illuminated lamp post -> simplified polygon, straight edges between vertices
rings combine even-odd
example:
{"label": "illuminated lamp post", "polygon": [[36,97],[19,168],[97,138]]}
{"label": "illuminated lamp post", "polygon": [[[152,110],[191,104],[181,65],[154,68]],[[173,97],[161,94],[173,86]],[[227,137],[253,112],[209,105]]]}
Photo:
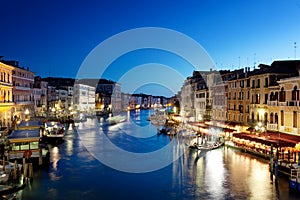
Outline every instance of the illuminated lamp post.
{"label": "illuminated lamp post", "polygon": [[53,114],[54,117],[56,117],[56,110],[54,106],[51,110]]}
{"label": "illuminated lamp post", "polygon": [[25,121],[29,121],[30,117],[29,115],[30,113],[28,109],[26,107],[25,113],[24,111],[25,117]]}
{"label": "illuminated lamp post", "polygon": [[200,113],[198,116],[198,121],[200,121],[200,123],[203,119],[202,115]]}
{"label": "illuminated lamp post", "polygon": [[262,122],[257,122],[259,123],[255,126],[255,130],[259,133],[263,133],[267,130],[266,129]]}

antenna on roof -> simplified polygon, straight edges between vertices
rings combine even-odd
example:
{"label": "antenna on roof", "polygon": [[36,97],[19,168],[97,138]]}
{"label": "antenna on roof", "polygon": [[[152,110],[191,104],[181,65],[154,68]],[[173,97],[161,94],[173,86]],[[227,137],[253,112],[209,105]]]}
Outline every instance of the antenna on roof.
{"label": "antenna on roof", "polygon": [[296,44],[298,43],[294,42],[294,51],[295,61],[296,59],[296,51],[297,45]]}
{"label": "antenna on roof", "polygon": [[253,69],[255,69],[256,63],[256,53],[254,53],[254,64]]}

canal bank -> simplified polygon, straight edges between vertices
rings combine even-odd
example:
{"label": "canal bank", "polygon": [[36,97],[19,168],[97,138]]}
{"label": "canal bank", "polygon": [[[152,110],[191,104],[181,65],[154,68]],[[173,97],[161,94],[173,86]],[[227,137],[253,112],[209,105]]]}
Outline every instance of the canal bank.
{"label": "canal bank", "polygon": [[[97,136],[105,135],[116,145],[123,149],[134,152],[147,152],[159,149],[170,143],[170,137],[164,135],[156,136],[157,128],[147,123],[147,112],[141,112],[138,117],[116,125],[111,126],[101,125],[97,130],[91,131],[89,123],[99,123],[95,121],[84,122],[74,130],[69,130],[65,135],[65,141],[60,145],[50,148],[50,165],[49,170],[37,170],[34,174],[34,179],[30,186],[19,192],[18,199],[28,200],[45,199],[165,199],[262,199],[298,199],[294,195],[289,193],[288,180],[281,176],[277,188],[269,180],[268,162],[264,159],[246,154],[240,151],[225,147],[211,151],[202,156],[195,162],[196,151],[188,150],[177,160],[165,167],[152,172],[144,173],[127,173],[108,167],[94,157],[108,151],[96,151],[92,154],[88,151],[89,147],[97,146],[103,142],[102,138]],[[137,137],[136,128],[137,125],[146,127],[141,135],[148,136],[143,138]],[[172,141],[177,140],[181,142],[179,137],[173,137]]]}

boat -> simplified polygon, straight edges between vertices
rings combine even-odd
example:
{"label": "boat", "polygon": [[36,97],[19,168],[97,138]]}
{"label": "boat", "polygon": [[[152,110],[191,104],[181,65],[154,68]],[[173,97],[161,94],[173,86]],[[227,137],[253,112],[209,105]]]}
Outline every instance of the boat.
{"label": "boat", "polygon": [[[18,168],[20,171],[22,167],[22,164],[17,164],[16,162],[16,164],[12,162],[6,161],[5,162],[5,170],[10,172],[12,171],[16,168]],[[4,162],[0,161],[0,170],[4,171],[3,170],[3,163]]]}
{"label": "boat", "polygon": [[64,137],[65,128],[64,127],[61,123],[53,121],[51,122],[46,122],[44,125],[44,129],[43,136],[45,137],[47,141],[51,143],[51,142],[55,142],[55,143],[63,141]]}
{"label": "boat", "polygon": [[200,144],[195,143],[191,145],[188,146],[193,149],[206,150],[213,150],[218,148],[224,145],[224,142],[214,142],[216,143],[204,144],[198,145]]}
{"label": "boat", "polygon": [[168,135],[171,131],[172,129],[169,127],[163,127],[162,129],[158,129],[158,133],[156,134],[163,134]]}
{"label": "boat", "polygon": [[20,185],[0,185],[0,195],[1,199],[15,199],[15,193],[16,193],[21,190],[25,188],[26,186],[25,182],[24,184]]}
{"label": "boat", "polygon": [[4,184],[8,182],[10,174],[9,172],[4,171],[0,171],[0,184]]}
{"label": "boat", "polygon": [[10,161],[12,161],[24,158],[24,156],[29,157],[33,159],[38,161],[40,157],[41,156],[46,159],[47,163],[50,157],[49,154],[49,150],[46,145],[44,149],[40,143],[40,139],[42,134],[42,130],[40,129],[31,129],[29,130],[13,130],[9,136],[8,135],[8,139],[10,143],[10,148],[9,155]]}
{"label": "boat", "polygon": [[117,116],[110,117],[106,119],[106,124],[111,125],[113,125],[126,121],[126,117],[121,115],[115,115]]}
{"label": "boat", "polygon": [[154,114],[153,114],[149,116],[149,120],[151,123],[151,124],[155,125],[162,126],[166,124],[166,120],[167,116],[166,117],[165,109],[161,109],[163,108],[159,109],[155,109],[154,111]]}
{"label": "boat", "polygon": [[300,167],[296,167],[298,168],[291,169],[289,183],[289,188],[291,191],[300,192]]}

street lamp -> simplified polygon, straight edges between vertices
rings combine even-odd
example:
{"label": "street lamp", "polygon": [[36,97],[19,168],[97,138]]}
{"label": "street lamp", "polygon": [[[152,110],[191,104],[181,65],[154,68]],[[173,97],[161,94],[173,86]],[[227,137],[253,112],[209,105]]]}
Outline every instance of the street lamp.
{"label": "street lamp", "polygon": [[262,122],[257,122],[259,123],[255,126],[255,130],[260,133],[262,133],[266,131],[266,129],[263,124]]}
{"label": "street lamp", "polygon": [[203,119],[201,114],[199,114],[198,117],[198,121],[202,121],[202,119]]}
{"label": "street lamp", "polygon": [[25,115],[29,115],[29,110],[27,108],[24,113]]}
{"label": "street lamp", "polygon": [[25,112],[24,110],[25,117],[25,121],[29,121],[29,115],[30,113],[28,109],[26,108]]}
{"label": "street lamp", "polygon": [[56,117],[56,112],[55,114],[56,110],[55,107],[52,107],[51,111],[53,112],[54,117]]}

